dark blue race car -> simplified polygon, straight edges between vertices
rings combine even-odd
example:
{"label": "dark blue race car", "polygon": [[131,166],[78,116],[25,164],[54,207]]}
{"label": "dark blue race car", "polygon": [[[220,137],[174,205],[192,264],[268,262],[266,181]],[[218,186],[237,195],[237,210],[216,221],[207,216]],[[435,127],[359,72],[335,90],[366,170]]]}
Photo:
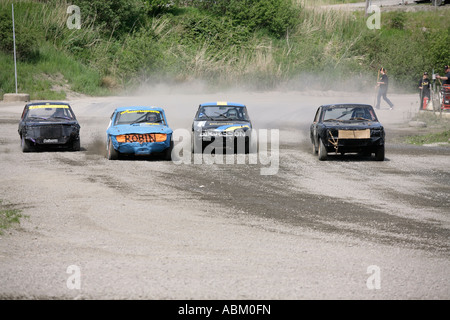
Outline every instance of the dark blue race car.
{"label": "dark blue race car", "polygon": [[251,121],[246,106],[243,104],[231,102],[220,102],[214,102],[202,103],[199,106],[192,125],[192,151],[195,153],[202,153],[210,145],[209,149],[215,151],[222,150],[238,153],[246,153],[253,152],[254,146],[254,136],[252,137],[253,130]]}
{"label": "dark blue race car", "polygon": [[331,105],[323,105],[318,108],[313,122],[310,127],[310,136],[314,154],[318,154],[319,160],[326,160],[329,153],[343,154],[348,153],[357,153],[362,155],[369,156],[374,152],[376,160],[381,161],[385,160],[385,133],[384,128],[378,119],[372,106],[364,104],[333,104]]}
{"label": "dark blue race car", "polygon": [[107,158],[110,160],[116,160],[122,155],[142,155],[146,156],[153,155],[160,155],[166,160],[171,160],[171,154],[173,147],[172,135],[173,131],[168,125],[164,110],[158,107],[136,106],[131,107],[122,107],[115,109],[111,117],[110,125],[107,130]]}
{"label": "dark blue race car", "polygon": [[80,151],[80,126],[71,107],[68,103],[60,102],[38,102],[34,103],[29,103],[25,105],[19,124],[18,131],[21,141],[21,147],[23,152],[47,149],[67,149],[76,151]]}

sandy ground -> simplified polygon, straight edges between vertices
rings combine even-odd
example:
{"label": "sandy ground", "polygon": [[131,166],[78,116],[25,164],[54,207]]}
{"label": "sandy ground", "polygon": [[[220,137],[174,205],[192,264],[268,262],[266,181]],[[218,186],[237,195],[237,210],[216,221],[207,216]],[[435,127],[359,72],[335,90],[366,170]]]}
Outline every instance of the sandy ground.
{"label": "sandy ground", "polygon": [[[21,153],[17,127],[23,105],[0,103],[0,198],[20,209],[26,217],[20,224],[0,236],[0,298],[5,299],[349,299],[450,299],[448,271],[449,262],[450,190],[450,147],[417,147],[394,143],[394,138],[412,129],[405,124],[417,110],[417,95],[389,95],[396,108],[390,112],[384,104],[377,114],[387,130],[386,162],[350,156],[336,157],[322,163],[312,154],[308,136],[309,125],[319,104],[338,102],[373,103],[374,95],[358,93],[276,91],[272,92],[232,92],[204,93],[194,90],[156,88],[137,95],[122,97],[86,98],[70,101],[81,125],[81,151]],[[280,153],[277,174],[261,176],[261,169],[269,166],[260,161],[256,164],[184,164],[148,159],[109,161],[105,158],[105,133],[113,108],[126,105],[155,105],[165,108],[172,129],[189,129],[199,102],[222,101],[245,102],[256,129],[280,129]]]}

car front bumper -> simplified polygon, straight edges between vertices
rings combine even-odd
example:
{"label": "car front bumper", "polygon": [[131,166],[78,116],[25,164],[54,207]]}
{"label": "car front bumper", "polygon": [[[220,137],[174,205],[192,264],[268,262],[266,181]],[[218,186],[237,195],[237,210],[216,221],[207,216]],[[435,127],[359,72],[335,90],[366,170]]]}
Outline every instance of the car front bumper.
{"label": "car front bumper", "polygon": [[333,140],[333,139],[322,140],[327,151],[327,152],[346,153],[372,152],[375,152],[379,147],[384,145],[384,140],[381,136],[368,139],[337,139]]}
{"label": "car front bumper", "polygon": [[136,142],[131,142],[119,143],[116,138],[113,136],[111,137],[114,149],[118,151],[119,153],[123,154],[146,155],[150,155],[154,153],[161,153],[170,147],[170,138],[162,142],[142,142],[144,143]]}

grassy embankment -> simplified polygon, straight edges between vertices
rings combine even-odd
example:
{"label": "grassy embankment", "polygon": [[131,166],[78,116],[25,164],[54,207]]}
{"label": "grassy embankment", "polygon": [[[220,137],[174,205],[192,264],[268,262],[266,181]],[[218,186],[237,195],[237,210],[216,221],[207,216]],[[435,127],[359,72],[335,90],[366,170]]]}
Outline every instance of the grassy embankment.
{"label": "grassy embankment", "polygon": [[432,144],[438,143],[442,145],[450,146],[450,118],[441,116],[437,113],[417,113],[413,118],[414,121],[418,121],[426,124],[426,126],[419,128],[415,128],[414,134],[410,134],[399,139],[399,142],[413,144],[417,145]]}
{"label": "grassy embankment", "polygon": [[436,133],[430,133],[422,135],[416,135],[406,138],[406,142],[417,145],[431,144],[436,143],[450,143],[450,130],[447,130],[442,132]]}
{"label": "grassy embankment", "polygon": [[[178,6],[153,14],[140,15],[128,30],[126,25],[120,30],[100,24],[97,18],[82,11],[82,26],[80,30],[67,28],[67,1],[51,0],[47,2],[22,1],[15,4],[16,28],[19,36],[27,34],[34,51],[24,54],[18,61],[19,92],[29,92],[33,99],[65,99],[67,89],[89,95],[116,94],[143,84],[161,81],[181,83],[202,79],[212,86],[246,86],[250,89],[275,88],[357,90],[372,89],[380,66],[387,68],[393,87],[400,92],[413,92],[423,70],[439,72],[450,56],[450,21],[444,17],[450,12],[446,7],[424,12],[382,12],[380,30],[368,30],[363,12],[350,12],[326,10],[311,5],[313,1],[295,1],[288,12],[295,23],[287,25],[275,19],[273,15],[257,21],[239,19],[226,12],[221,13],[194,3],[190,6]],[[0,94],[14,91],[14,74],[12,51],[0,50]],[[11,17],[11,2],[3,1],[0,5],[1,17]],[[344,2],[329,0],[317,4]]]}

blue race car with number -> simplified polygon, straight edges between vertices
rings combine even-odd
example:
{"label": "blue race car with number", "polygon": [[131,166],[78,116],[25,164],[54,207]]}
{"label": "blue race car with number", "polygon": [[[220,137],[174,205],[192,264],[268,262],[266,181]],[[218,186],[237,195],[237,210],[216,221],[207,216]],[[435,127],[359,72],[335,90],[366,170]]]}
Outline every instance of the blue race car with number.
{"label": "blue race car with number", "polygon": [[135,106],[131,107],[122,107],[115,109],[112,115],[110,123],[107,129],[107,158],[110,160],[116,160],[122,155],[162,155],[164,159],[171,160],[171,154],[173,147],[172,135],[173,131],[168,125],[164,110],[157,107]]}
{"label": "blue race car with number", "polygon": [[208,146],[211,145],[207,151],[214,151],[219,149],[228,151],[231,150],[238,153],[246,153],[253,152],[254,141],[252,137],[252,124],[246,106],[243,104],[231,102],[220,102],[214,102],[202,103],[199,106],[192,125],[192,143],[191,148],[193,153],[203,153]]}

